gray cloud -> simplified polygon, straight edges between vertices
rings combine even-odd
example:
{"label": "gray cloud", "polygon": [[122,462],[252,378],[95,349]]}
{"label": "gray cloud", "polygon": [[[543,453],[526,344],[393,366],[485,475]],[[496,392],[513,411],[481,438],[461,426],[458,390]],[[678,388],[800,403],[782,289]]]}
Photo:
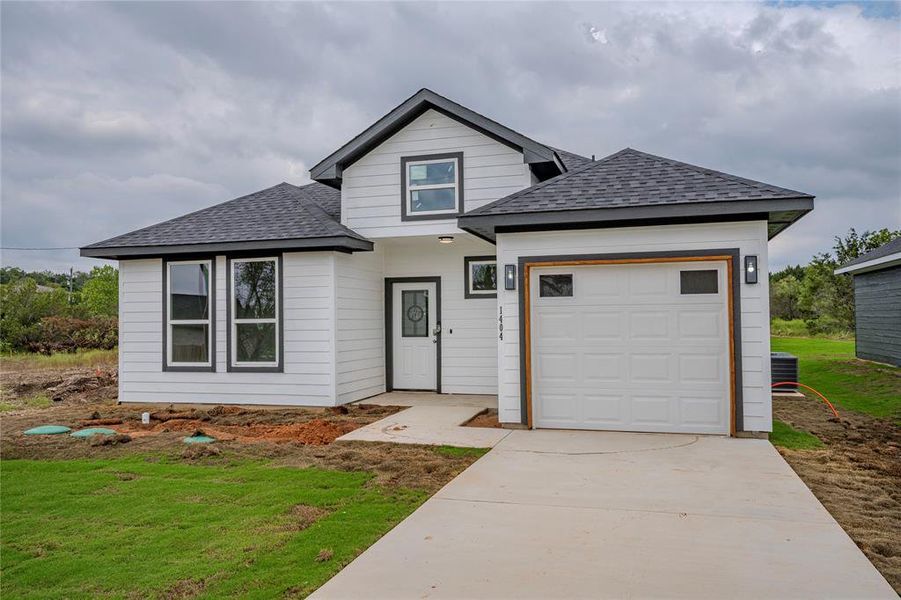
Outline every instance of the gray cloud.
{"label": "gray cloud", "polygon": [[[79,246],[281,182],[304,183],[309,167],[421,87],[430,87],[537,139],[581,153],[601,156],[628,146],[817,194],[817,210],[770,244],[774,265],[802,262],[848,228],[901,227],[901,33],[897,15],[874,19],[853,5],[672,4],[406,3],[399,4],[223,3],[0,3],[2,26],[2,246]],[[30,268],[88,267],[97,263],[69,251],[41,253],[6,251],[1,261]]]}

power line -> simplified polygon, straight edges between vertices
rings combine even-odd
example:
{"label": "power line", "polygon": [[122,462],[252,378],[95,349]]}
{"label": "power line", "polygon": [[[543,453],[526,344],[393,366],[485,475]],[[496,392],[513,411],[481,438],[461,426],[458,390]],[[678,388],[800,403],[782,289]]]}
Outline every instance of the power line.
{"label": "power line", "polygon": [[78,250],[80,247],[0,247],[0,250],[9,250],[32,251],[42,251],[65,250]]}

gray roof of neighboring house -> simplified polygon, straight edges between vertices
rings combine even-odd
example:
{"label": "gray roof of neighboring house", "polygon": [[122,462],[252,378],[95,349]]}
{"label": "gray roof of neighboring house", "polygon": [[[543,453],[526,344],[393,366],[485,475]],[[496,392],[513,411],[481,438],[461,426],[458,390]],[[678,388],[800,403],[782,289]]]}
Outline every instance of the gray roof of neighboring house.
{"label": "gray roof of neighboring house", "polygon": [[710,218],[720,215],[765,213],[771,224],[770,238],[813,208],[813,196],[808,194],[653,155],[628,148],[596,161],[588,161],[568,172],[515,193],[467,213],[459,218],[460,227],[492,240],[497,228],[553,226],[553,225],[648,219]]}
{"label": "gray roof of neighboring house", "polygon": [[428,89],[424,87],[310,169],[310,175],[312,179],[337,188],[341,185],[343,169],[350,165],[429,109],[433,109],[486,135],[506,145],[522,151],[524,163],[528,164],[541,180],[554,176],[568,169],[566,165],[560,165],[553,149]]}
{"label": "gray roof of neighboring house", "polygon": [[[863,255],[840,266],[836,272],[839,273],[849,272],[853,273],[860,270],[877,270],[894,266],[894,259],[901,257],[901,237],[897,237],[891,241]],[[894,257],[897,253],[900,257]],[[865,266],[865,263],[872,263]]]}
{"label": "gray roof of neighboring house", "polygon": [[295,249],[331,248],[349,250],[370,250],[373,243],[340,223],[340,192],[318,183],[301,186],[282,183],[270,188],[81,248],[82,256],[109,258],[200,252],[274,248]]}

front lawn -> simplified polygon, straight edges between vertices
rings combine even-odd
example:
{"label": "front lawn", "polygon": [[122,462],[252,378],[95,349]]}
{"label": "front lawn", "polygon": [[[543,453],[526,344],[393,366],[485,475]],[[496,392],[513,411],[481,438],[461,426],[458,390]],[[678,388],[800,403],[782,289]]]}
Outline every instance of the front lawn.
{"label": "front lawn", "polygon": [[786,423],[774,418],[773,423],[773,430],[769,437],[771,443],[776,446],[796,450],[802,450],[822,448],[823,444],[821,440],[807,431],[797,429]]}
{"label": "front lawn", "polygon": [[310,468],[276,467],[260,461],[216,457],[214,461],[191,465],[147,455],[97,460],[4,460],[2,466],[2,596],[10,598],[134,597],[218,597],[265,598],[308,595],[423,502],[429,495],[427,491],[372,485],[370,474]]}
{"label": "front lawn", "polygon": [[773,337],[771,343],[772,351],[789,352],[799,358],[800,382],[815,388],[838,407],[880,418],[901,419],[901,369],[893,367],[856,359],[854,352],[854,341],[835,340],[818,338]]}

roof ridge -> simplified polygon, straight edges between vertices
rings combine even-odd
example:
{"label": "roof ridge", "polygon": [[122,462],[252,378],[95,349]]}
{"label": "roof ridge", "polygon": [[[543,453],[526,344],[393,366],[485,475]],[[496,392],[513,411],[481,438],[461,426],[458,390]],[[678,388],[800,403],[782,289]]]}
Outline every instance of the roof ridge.
{"label": "roof ridge", "polygon": [[756,189],[781,190],[795,194],[800,197],[811,196],[808,194],[780,186],[774,185],[708,168],[649,153],[634,149],[628,148],[634,155],[647,159],[658,160],[673,165],[687,168],[706,175],[716,177],[728,181],[738,182],[747,185]]}
{"label": "roof ridge", "polygon": [[[306,196],[302,199],[310,202],[298,202],[299,205],[309,214],[321,224],[329,226],[337,226],[355,237],[365,240],[366,238],[338,221],[331,216],[327,212],[315,199]],[[292,186],[297,190],[302,190],[301,186]]]}

